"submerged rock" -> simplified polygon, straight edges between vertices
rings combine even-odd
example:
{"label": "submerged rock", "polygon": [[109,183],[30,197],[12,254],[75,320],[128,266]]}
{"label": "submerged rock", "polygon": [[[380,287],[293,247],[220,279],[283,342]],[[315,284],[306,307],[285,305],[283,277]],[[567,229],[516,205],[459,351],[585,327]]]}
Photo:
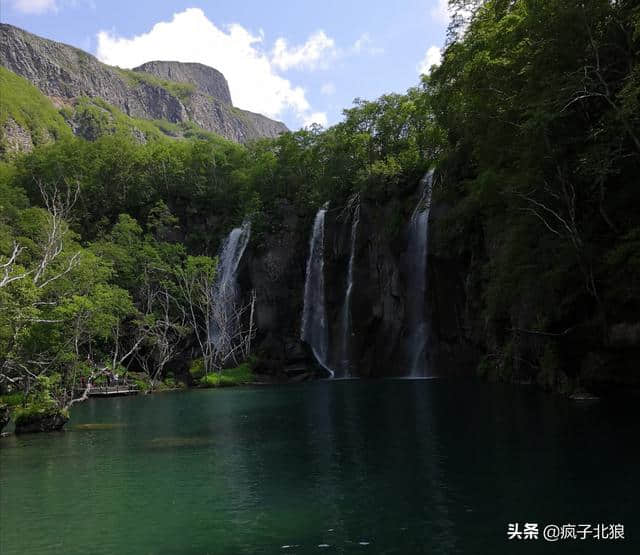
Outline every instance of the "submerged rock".
{"label": "submerged rock", "polygon": [[74,430],[86,430],[90,431],[103,430],[107,430],[118,429],[126,427],[126,425],[121,423],[88,423],[84,424],[80,424],[73,427]]}
{"label": "submerged rock", "polygon": [[208,437],[163,437],[159,438],[155,438],[149,441],[148,440],[148,445],[153,448],[170,448],[170,449],[182,447],[189,447],[209,445],[213,443],[212,438]]}
{"label": "submerged rock", "polygon": [[583,388],[577,388],[569,397],[570,399],[575,400],[582,401],[587,400],[592,401],[599,400],[599,397],[589,392]]}

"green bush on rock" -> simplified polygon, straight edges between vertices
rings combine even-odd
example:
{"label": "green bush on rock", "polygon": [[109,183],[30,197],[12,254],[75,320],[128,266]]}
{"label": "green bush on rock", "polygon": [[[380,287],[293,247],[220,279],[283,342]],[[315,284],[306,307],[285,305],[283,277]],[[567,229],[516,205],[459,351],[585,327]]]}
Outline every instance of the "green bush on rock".
{"label": "green bush on rock", "polygon": [[197,359],[193,360],[189,369],[189,373],[192,379],[196,381],[200,379],[204,376],[204,362],[202,358]]}
{"label": "green bush on rock", "polygon": [[200,385],[207,388],[214,387],[225,387],[241,385],[251,383],[253,380],[253,371],[249,362],[245,362],[237,367],[224,370],[218,373],[212,373],[201,377],[199,381]]}
{"label": "green bush on rock", "polygon": [[16,409],[14,418],[15,420],[15,430],[16,434],[23,433],[43,432],[60,430],[66,423],[69,419],[69,414],[67,409],[62,409],[52,403],[34,404],[21,408]]}
{"label": "green bush on rock", "polygon": [[0,432],[8,424],[11,418],[11,412],[9,406],[0,402]]}

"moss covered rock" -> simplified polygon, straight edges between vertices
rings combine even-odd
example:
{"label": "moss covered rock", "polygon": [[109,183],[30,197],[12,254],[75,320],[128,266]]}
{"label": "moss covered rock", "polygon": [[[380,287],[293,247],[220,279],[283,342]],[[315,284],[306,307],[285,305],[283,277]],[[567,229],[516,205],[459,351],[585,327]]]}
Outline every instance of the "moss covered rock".
{"label": "moss covered rock", "polygon": [[49,407],[31,406],[17,411],[15,418],[15,434],[26,433],[48,432],[61,430],[69,419],[68,411],[57,407]]}
{"label": "moss covered rock", "polygon": [[5,404],[0,404],[0,432],[10,422],[11,414],[9,406]]}

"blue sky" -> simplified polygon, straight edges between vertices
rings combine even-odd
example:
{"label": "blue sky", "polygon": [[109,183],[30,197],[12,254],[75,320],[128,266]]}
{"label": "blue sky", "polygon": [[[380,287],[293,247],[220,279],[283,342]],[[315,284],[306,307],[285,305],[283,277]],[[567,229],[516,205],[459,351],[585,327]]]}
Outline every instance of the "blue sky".
{"label": "blue sky", "polygon": [[0,0],[0,19],[39,35],[79,47],[114,65],[133,67],[151,59],[169,59],[206,63],[221,70],[229,81],[234,104],[282,120],[293,130],[312,122],[330,125],[340,120],[342,109],[350,106],[355,97],[372,99],[388,92],[402,92],[418,83],[420,72],[438,60],[438,48],[443,44],[447,21],[445,0],[325,0],[317,2],[298,0],[170,1],[140,0]]}

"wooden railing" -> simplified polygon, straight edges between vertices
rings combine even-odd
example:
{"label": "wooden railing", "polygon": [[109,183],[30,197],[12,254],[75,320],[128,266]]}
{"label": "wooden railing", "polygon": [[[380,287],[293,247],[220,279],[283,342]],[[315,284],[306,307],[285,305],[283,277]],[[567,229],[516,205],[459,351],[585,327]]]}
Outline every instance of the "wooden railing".
{"label": "wooden railing", "polygon": [[[138,393],[141,389],[135,384],[123,383],[112,385],[98,385],[92,384],[87,395],[90,396],[129,395]],[[83,393],[85,388],[81,388],[76,391],[82,393]]]}

